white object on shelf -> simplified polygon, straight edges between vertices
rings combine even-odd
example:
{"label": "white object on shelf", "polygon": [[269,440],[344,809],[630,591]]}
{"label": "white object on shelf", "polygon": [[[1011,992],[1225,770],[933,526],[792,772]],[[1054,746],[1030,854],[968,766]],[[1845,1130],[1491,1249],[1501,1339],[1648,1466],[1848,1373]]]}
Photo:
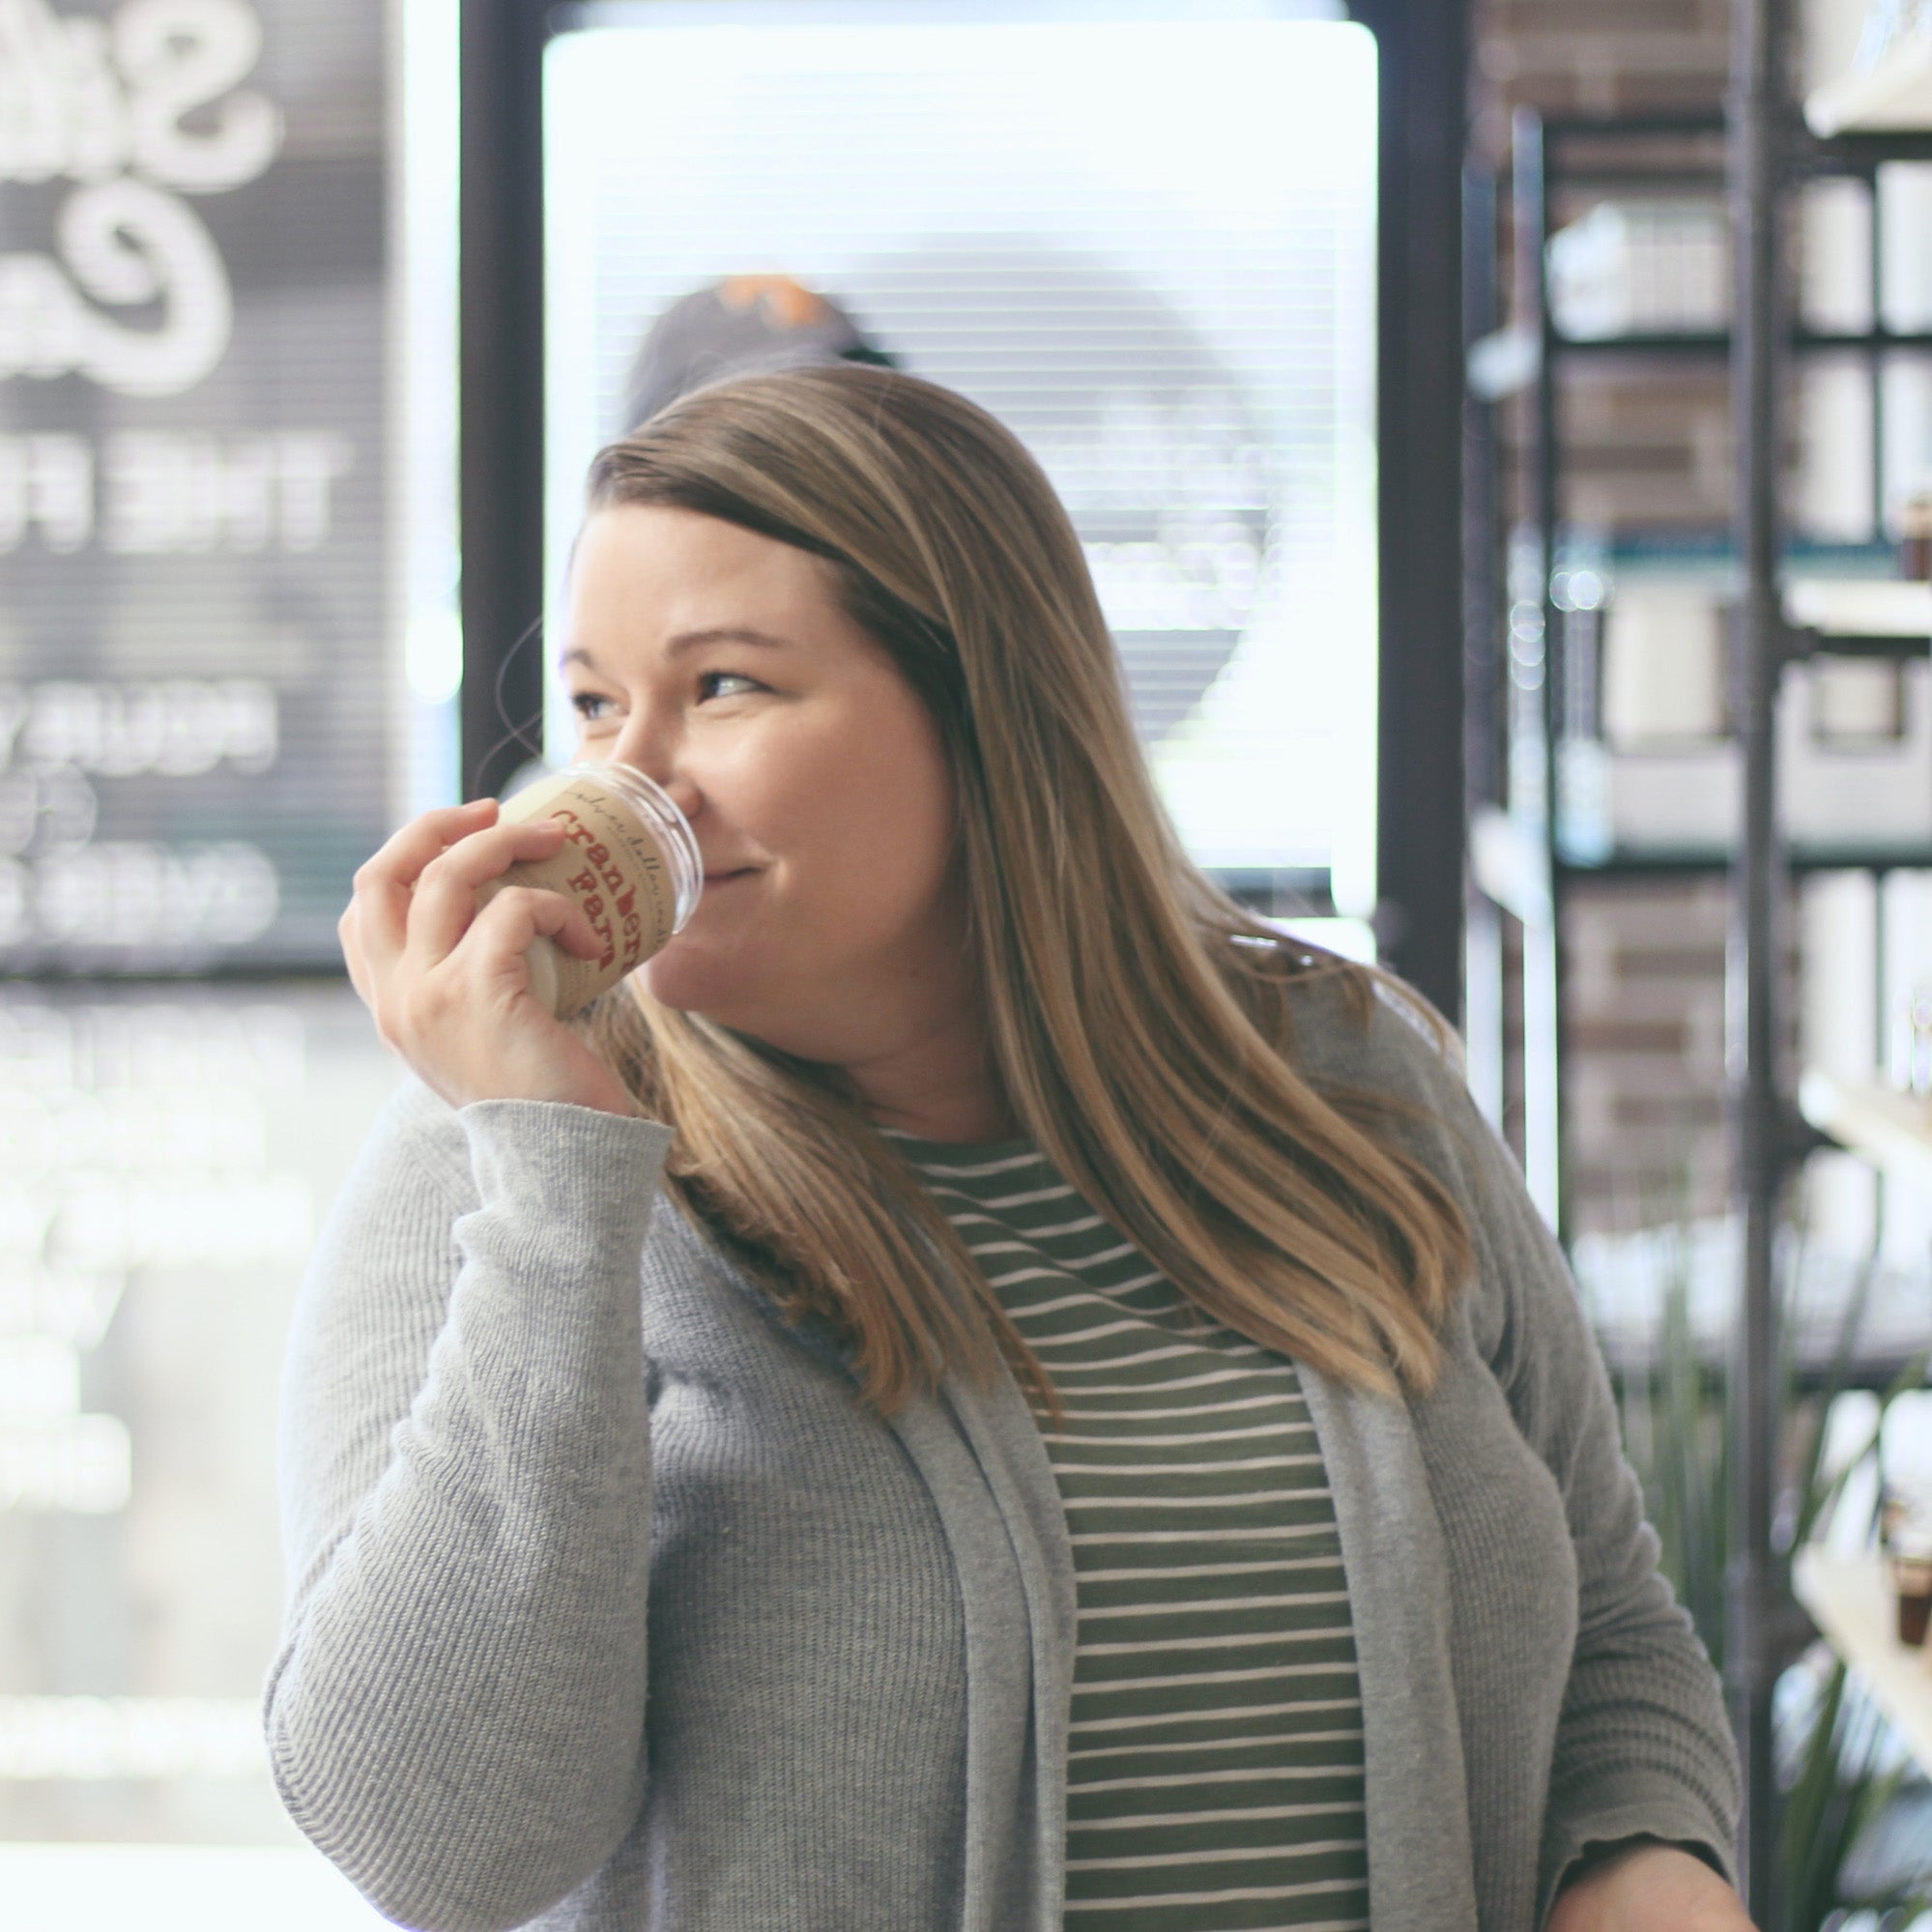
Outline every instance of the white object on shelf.
{"label": "white object on shelf", "polygon": [[1722,610],[1709,588],[1635,586],[1618,592],[1605,614],[1602,648],[1601,726],[1605,740],[1616,750],[1712,742],[1722,737],[1727,727]]}
{"label": "white object on shelf", "polygon": [[[1900,744],[1909,731],[1907,686],[1899,661],[1826,655],[1809,664],[1811,740],[1820,751],[1854,754]],[[1841,635],[1895,636],[1908,641],[1932,641],[1932,585],[1915,580],[1794,579],[1785,594],[1787,616],[1796,623]]]}
{"label": "white object on shelf", "polygon": [[1833,1560],[1852,1563],[1863,1555],[1880,1502],[1879,1457],[1866,1454],[1882,1423],[1880,1398],[1868,1389],[1845,1389],[1832,1398],[1825,1418],[1825,1441],[1818,1467],[1818,1483],[1841,1485],[1817,1541],[1818,1549]]}
{"label": "white object on shelf", "polygon": [[[1918,863],[1932,847],[1932,662],[1915,657],[1902,666],[1903,734],[1844,744],[1820,735],[1821,715],[1831,717],[1842,679],[1833,677],[1855,661],[1816,659],[1792,666],[1777,721],[1780,816],[1795,851],[1873,851]],[[1618,851],[1722,854],[1735,847],[1740,818],[1739,756],[1735,742],[1618,745],[1613,736],[1603,785],[1614,846]],[[1611,691],[1618,649],[1613,611],[1605,671],[1604,728],[1629,729],[1630,714],[1625,690]]]}
{"label": "white object on shelf", "polygon": [[1869,71],[1852,72],[1809,92],[1804,102],[1804,118],[1814,134],[1825,139],[1846,132],[1932,130],[1932,33],[1920,28],[1892,39]]}
{"label": "white object on shelf", "polygon": [[[1573,1244],[1573,1266],[1592,1327],[1613,1364],[1631,1368],[1658,1362],[1667,1296],[1679,1288],[1686,1294],[1690,1344],[1700,1360],[1720,1364],[1727,1356],[1736,1317],[1736,1283],[1742,1266],[1739,1223],[1729,1214],[1638,1230],[1579,1232]],[[1869,1235],[1861,1233],[1857,1247],[1840,1246],[1807,1235],[1802,1255],[1806,1291],[1791,1308],[1785,1334],[1800,1364],[1823,1370],[1836,1357],[1849,1303],[1862,1288],[1867,1297],[1857,1351],[1866,1363],[1902,1362],[1928,1341],[1923,1246],[1886,1258],[1864,1283],[1871,1264]],[[1889,1429],[1888,1465],[1932,1459],[1932,1438]],[[1779,1267],[1787,1270],[1798,1261],[1795,1233],[1787,1227],[1778,1246]]]}
{"label": "white object on shelf", "polygon": [[1799,1599],[1838,1656],[1860,1672],[1875,1704],[1892,1723],[1919,1764],[1932,1774],[1932,1671],[1925,1649],[1906,1647],[1897,1641],[1895,1601],[1876,1552],[1849,1561],[1834,1559],[1813,1544],[1798,1551],[1794,1566],[1794,1588]]}
{"label": "white object on shelf", "polygon": [[1887,1485],[1907,1501],[1920,1514],[1932,1514],[1932,1389],[1912,1389],[1894,1397],[1884,1413],[1881,1454]]}
{"label": "white object on shelf", "polygon": [[1552,236],[1547,245],[1550,311],[1559,331],[1574,340],[1601,340],[1639,332],[1716,332],[1729,323],[1729,238],[1723,201],[1709,198],[1603,201]]}
{"label": "white object on shelf", "polygon": [[1881,659],[1839,657],[1826,660],[1815,668],[1812,685],[1812,734],[1820,748],[1854,753],[1897,743],[1906,734],[1905,683],[1898,664]]}
{"label": "white object on shelf", "polygon": [[1932,584],[1907,580],[1815,577],[1791,579],[1785,590],[1786,613],[1794,623],[1843,634],[1932,639]]}
{"label": "white object on shelf", "polygon": [[1883,1087],[1856,1085],[1814,1066],[1801,1075],[1798,1098],[1801,1112],[1809,1124],[1853,1151],[1883,1167],[1911,1168],[1927,1183],[1932,1183],[1932,1103],[1925,1098]]}

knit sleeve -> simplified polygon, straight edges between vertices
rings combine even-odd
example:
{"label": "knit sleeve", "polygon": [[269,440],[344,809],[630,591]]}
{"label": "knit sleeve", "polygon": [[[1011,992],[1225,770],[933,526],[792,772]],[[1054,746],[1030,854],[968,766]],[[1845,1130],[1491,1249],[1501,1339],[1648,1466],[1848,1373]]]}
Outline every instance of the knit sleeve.
{"label": "knit sleeve", "polygon": [[295,1823],[384,1914],[425,1932],[506,1932],[550,1907],[581,1884],[620,1843],[642,1806],[651,1454],[640,1306],[640,1262],[669,1130],[563,1104],[503,1100],[452,1110],[413,1085],[384,1114],[327,1220],[299,1304],[284,1370],[279,1472],[291,1600],[264,1707],[271,1766]]}
{"label": "knit sleeve", "polygon": [[1384,1036],[1410,1035],[1389,1049],[1412,1069],[1413,1089],[1439,1123],[1440,1167],[1460,1181],[1456,1191],[1470,1216],[1478,1266],[1469,1319],[1524,1437],[1551,1472],[1563,1500],[1578,1571],[1578,1633],[1558,1726],[1540,1860],[1537,1924],[1543,1923],[1563,1882],[1591,1848],[1649,1836],[1689,1849],[1733,1881],[1739,1768],[1718,1681],[1688,1616],[1658,1569],[1658,1541],[1645,1518],[1641,1486],[1622,1455],[1618,1418],[1608,1377],[1562,1252],[1530,1199],[1514,1159],[1477,1110],[1456,1072],[1399,1019],[1384,1013],[1376,1028]]}

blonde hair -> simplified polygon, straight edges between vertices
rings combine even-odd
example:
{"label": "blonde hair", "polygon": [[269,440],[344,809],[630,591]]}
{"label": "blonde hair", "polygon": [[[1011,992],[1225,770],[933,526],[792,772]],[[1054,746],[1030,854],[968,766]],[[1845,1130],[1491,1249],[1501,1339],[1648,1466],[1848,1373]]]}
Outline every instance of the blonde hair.
{"label": "blonde hair", "polygon": [[[1237,905],[1186,857],[1156,796],[1130,720],[1118,660],[1074,530],[1047,478],[1014,435],[957,393],[893,371],[851,364],[742,378],[686,396],[595,458],[588,509],[656,504],[711,515],[832,560],[850,611],[887,649],[934,716],[953,770],[965,888],[994,1064],[1014,1117],[1069,1184],[1164,1270],[1182,1294],[1226,1327],[1356,1387],[1426,1391],[1439,1369],[1438,1324],[1470,1267],[1469,1232],[1456,1203],[1422,1166],[1377,1131],[1372,1111],[1313,1090],[1291,1061],[1290,985],[1316,972],[1341,978],[1365,1025],[1373,985],[1360,967],[1295,946]],[[755,1272],[789,1319],[817,1315],[852,1348],[863,1401],[890,1415],[955,1370],[984,1388],[1003,1357],[1058,1421],[1057,1394],[947,1220],[844,1075],[649,999],[633,979],[591,1008],[586,1027],[650,1113],[678,1129],[666,1177],[673,1197]]]}

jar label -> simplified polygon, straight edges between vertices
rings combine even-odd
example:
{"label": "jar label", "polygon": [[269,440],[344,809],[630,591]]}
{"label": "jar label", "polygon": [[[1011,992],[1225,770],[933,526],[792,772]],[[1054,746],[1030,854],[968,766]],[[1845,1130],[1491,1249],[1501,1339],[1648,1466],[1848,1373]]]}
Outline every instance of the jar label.
{"label": "jar label", "polygon": [[548,860],[516,862],[479,897],[479,902],[505,886],[522,885],[561,892],[576,903],[604,945],[598,957],[584,960],[556,945],[557,1018],[569,1018],[658,951],[673,935],[676,917],[676,886],[658,840],[621,797],[590,774],[574,771],[540,780],[502,804],[501,822],[527,822],[554,817],[565,824],[565,844]]}

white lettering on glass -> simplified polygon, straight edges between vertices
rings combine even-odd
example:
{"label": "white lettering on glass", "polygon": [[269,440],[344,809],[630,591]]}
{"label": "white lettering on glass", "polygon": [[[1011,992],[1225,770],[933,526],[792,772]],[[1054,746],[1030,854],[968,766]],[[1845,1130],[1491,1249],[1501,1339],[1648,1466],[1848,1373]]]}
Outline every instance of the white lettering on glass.
{"label": "white lettering on glass", "polygon": [[353,447],[345,437],[331,431],[288,431],[225,439],[200,433],[127,432],[109,439],[104,458],[103,543],[111,551],[133,554],[262,550],[272,545],[289,554],[312,552],[328,541],[332,528],[333,484],[352,468]]}
{"label": "white lettering on glass", "polygon": [[70,853],[48,856],[34,867],[35,924],[44,939],[72,946],[135,947],[198,943],[240,945],[258,937],[272,926],[278,907],[278,876],[271,860],[255,846],[239,840],[178,848],[135,841],[103,841]]}
{"label": "white lettering on glass", "polygon": [[[277,700],[273,686],[257,678],[178,679],[147,681],[49,680],[28,686],[0,683],[0,773],[18,761],[50,784],[58,783],[45,768],[66,766],[101,777],[161,776],[182,778],[203,775],[225,763],[230,769],[252,775],[268,770],[279,751]],[[82,807],[71,789],[65,807],[70,823],[77,821]]]}
{"label": "white lettering on glass", "polygon": [[92,786],[80,772],[69,764],[0,771],[0,854],[16,858],[33,849],[41,852],[77,848],[90,842],[98,822],[98,801]]}
{"label": "white lettering on glass", "polygon": [[49,552],[73,553],[96,543],[115,554],[312,553],[328,543],[332,533],[335,485],[355,468],[355,446],[334,429],[289,429],[218,435],[201,431],[129,430],[111,434],[97,447],[92,440],[75,434],[0,434],[0,556],[17,551],[32,537]]}
{"label": "white lettering on glass", "polygon": [[127,1427],[117,1418],[102,1414],[83,1414],[52,1426],[19,1428],[0,1427],[0,1512],[19,1511],[106,1514],[125,1508],[130,1489],[130,1445]]}
{"label": "white lettering on glass", "polygon": [[[306,1034],[300,1013],[275,1003],[122,1001],[64,1010],[28,998],[0,1000],[0,1512],[108,1512],[124,1507],[130,1495],[130,1441],[121,1419],[82,1412],[81,1354],[100,1343],[125,1294],[144,1268],[250,1270],[296,1263],[311,1246],[315,1204],[303,1178],[274,1167],[267,1097],[302,1087],[309,1073]],[[58,1773],[8,1724],[51,1705],[0,1699],[0,1775],[95,1775],[95,1772]]]}
{"label": "white lettering on glass", "polygon": [[0,436],[0,554],[14,551],[32,531],[48,551],[66,554],[85,549],[95,531],[95,461],[92,444],[84,437],[64,433]]}
{"label": "white lettering on glass", "polygon": [[33,1265],[14,1251],[0,1230],[0,1335],[48,1335],[83,1351],[99,1344],[120,1303],[127,1280],[124,1271],[85,1270],[73,1265]]}
{"label": "white lettering on glass", "polygon": [[202,1699],[149,1697],[16,1696],[0,1698],[0,1781],[98,1780],[135,1778],[267,1778],[268,1771],[258,1699]]}
{"label": "white lettering on glass", "polygon": [[[260,57],[262,25],[245,0],[128,0],[111,22],[60,16],[45,0],[0,0],[0,182],[74,184],[57,216],[54,254],[0,253],[0,379],[80,374],[118,393],[150,397],[180,393],[201,381],[222,359],[232,332],[232,296],[224,264],[202,219],[183,196],[223,192],[261,176],[279,150],[282,129],[280,110],[259,92],[233,91]],[[162,308],[159,327],[126,326],[102,311],[153,303]]]}

